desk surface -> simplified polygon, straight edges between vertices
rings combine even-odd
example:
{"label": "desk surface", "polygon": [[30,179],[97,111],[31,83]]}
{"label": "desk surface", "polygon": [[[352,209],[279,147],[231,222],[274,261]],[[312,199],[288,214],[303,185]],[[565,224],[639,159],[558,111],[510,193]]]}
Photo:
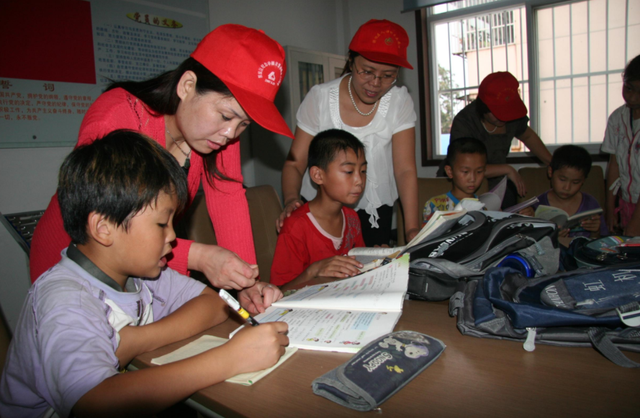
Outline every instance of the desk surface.
{"label": "desk surface", "polygon": [[[461,335],[456,327],[455,319],[448,316],[446,303],[406,301],[403,314],[395,330],[416,330],[442,340],[447,346],[442,356],[427,369],[381,406],[382,414],[389,416],[415,416],[427,414],[434,417],[472,416],[477,417],[560,417],[575,416],[586,417],[625,416],[640,416],[640,370],[623,368],[615,365],[591,348],[572,348],[538,345],[533,353],[526,352],[518,342],[475,338]],[[351,354],[300,350],[280,367],[254,385],[247,387],[229,383],[222,383],[205,389],[193,395],[193,400],[225,417],[290,417],[363,416],[361,412],[352,411],[312,393],[311,384],[314,379],[348,360]],[[139,356],[132,364],[139,368],[149,367],[151,359],[172,351],[197,337]],[[225,337],[240,324],[230,319],[204,333]],[[640,353],[627,353],[634,361],[640,361]]]}

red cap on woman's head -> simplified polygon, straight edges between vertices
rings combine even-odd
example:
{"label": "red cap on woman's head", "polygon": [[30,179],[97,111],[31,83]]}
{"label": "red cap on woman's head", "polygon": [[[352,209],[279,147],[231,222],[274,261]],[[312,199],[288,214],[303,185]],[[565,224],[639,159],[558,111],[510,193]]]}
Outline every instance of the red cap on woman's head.
{"label": "red cap on woman's head", "polygon": [[500,120],[506,122],[522,118],[527,115],[527,107],[523,102],[519,94],[519,83],[515,77],[509,72],[496,72],[490,74],[483,79],[479,87],[478,94],[478,99],[485,103],[495,117]]}
{"label": "red cap on woman's head", "polygon": [[414,69],[407,60],[407,49],[409,42],[408,36],[404,28],[397,24],[387,20],[380,20],[372,19],[360,27],[351,41],[349,49],[358,53],[368,60],[388,64],[395,65],[410,69]]}
{"label": "red cap on woman's head", "polygon": [[262,31],[235,24],[228,24],[217,27],[200,42],[191,56],[219,78],[229,89],[250,118],[261,126],[273,132],[293,138],[292,133],[273,102],[286,73],[285,53],[281,45],[269,37]]}

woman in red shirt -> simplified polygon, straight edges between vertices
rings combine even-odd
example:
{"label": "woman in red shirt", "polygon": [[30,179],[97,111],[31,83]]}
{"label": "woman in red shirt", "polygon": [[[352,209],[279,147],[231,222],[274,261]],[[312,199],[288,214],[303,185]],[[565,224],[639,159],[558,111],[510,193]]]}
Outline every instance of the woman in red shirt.
{"label": "woman in red shirt", "polygon": [[[277,289],[256,281],[258,273],[248,207],[243,187],[240,160],[239,136],[252,121],[278,134],[294,137],[273,103],[286,71],[284,49],[261,31],[238,25],[221,25],[205,37],[190,56],[178,68],[146,81],[114,83],[92,104],[82,122],[77,146],[89,143],[116,129],[132,129],[144,133],[162,145],[174,156],[187,172],[190,205],[201,183],[219,246],[208,245],[177,239],[169,266],[185,275],[188,269],[202,271],[213,285],[220,288],[243,290],[239,295],[240,303],[253,312],[261,311],[281,295]],[[31,245],[30,267],[32,282],[61,259],[60,252],[70,244],[70,237],[65,233],[56,194],[38,224]]]}

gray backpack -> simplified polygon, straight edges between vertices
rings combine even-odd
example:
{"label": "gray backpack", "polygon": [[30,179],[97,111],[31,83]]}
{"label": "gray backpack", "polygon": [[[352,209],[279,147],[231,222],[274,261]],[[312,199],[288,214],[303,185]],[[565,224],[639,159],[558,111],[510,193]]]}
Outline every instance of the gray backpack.
{"label": "gray backpack", "polygon": [[518,254],[528,261],[536,277],[556,273],[558,269],[560,251],[557,246],[556,231],[556,224],[550,221],[502,212],[480,211],[470,211],[447,230],[409,249],[411,258],[408,294],[411,299],[434,301],[446,300],[454,294],[459,282],[481,278],[487,269],[497,265],[508,255]]}

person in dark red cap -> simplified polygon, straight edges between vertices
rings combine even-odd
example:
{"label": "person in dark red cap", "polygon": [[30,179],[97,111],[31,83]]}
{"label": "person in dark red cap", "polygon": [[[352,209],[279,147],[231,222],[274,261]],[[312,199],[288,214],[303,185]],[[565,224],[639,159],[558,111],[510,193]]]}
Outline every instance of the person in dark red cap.
{"label": "person in dark red cap", "polygon": [[[143,82],[126,81],[113,83],[89,108],[80,128],[78,145],[87,144],[116,129],[132,129],[144,133],[165,147],[187,172],[190,205],[202,183],[208,211],[214,227],[219,246],[202,244],[180,239],[176,240],[169,266],[185,275],[188,269],[201,271],[215,287],[240,290],[239,299],[243,306],[253,313],[260,311],[282,296],[280,291],[273,286],[256,281],[258,271],[247,201],[243,187],[240,160],[239,136],[252,121],[280,135],[294,137],[273,102],[286,72],[285,53],[280,45],[261,31],[234,24],[220,26],[204,37],[195,50],[178,68]],[[60,252],[69,245],[70,239],[64,230],[58,202],[55,194],[34,233],[30,258],[32,282],[61,259]]]}
{"label": "person in dark red cap", "polygon": [[[508,72],[496,72],[490,74],[483,79],[479,87],[477,98],[457,114],[452,123],[450,141],[460,138],[471,137],[481,140],[487,148],[487,163],[485,177],[489,179],[490,188],[499,182],[503,175],[507,175],[512,183],[507,189],[502,207],[508,207],[517,204],[517,194],[523,197],[526,192],[524,183],[516,169],[506,163],[507,156],[511,148],[512,141],[515,137],[520,140],[547,166],[551,160],[551,155],[537,133],[528,126],[527,108],[520,97],[519,92],[519,83],[515,77]],[[444,175],[443,169],[438,171],[438,175]]]}
{"label": "person in dark red cap", "polygon": [[405,235],[408,241],[419,232],[421,223],[418,213],[417,192],[417,173],[415,159],[415,125],[416,117],[413,102],[406,88],[396,86],[400,66],[409,69],[413,68],[407,60],[408,35],[402,27],[390,21],[373,19],[362,25],[351,40],[348,59],[341,78],[313,87],[305,97],[297,113],[297,125],[295,137],[282,173],[282,185],[285,209],[276,222],[278,230],[292,211],[302,206],[302,199],[311,200],[316,194],[307,172],[307,160],[309,145],[313,137],[320,132],[329,129],[343,129],[355,135],[365,146],[366,159],[368,163],[367,181],[363,196],[355,207],[361,220],[363,236],[367,246],[389,244],[391,237],[391,221],[394,202],[399,196],[402,202],[405,224]]}

